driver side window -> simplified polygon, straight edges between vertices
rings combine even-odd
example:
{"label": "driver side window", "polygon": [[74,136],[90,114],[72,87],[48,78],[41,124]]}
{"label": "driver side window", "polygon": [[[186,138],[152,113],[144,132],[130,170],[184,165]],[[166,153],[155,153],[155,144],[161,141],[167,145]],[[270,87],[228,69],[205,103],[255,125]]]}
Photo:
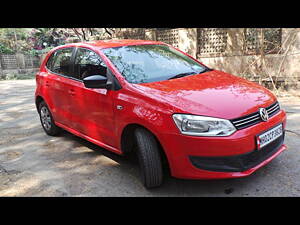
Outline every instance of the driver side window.
{"label": "driver side window", "polygon": [[104,64],[99,55],[92,51],[88,49],[82,48],[78,48],[75,60],[74,67],[74,74],[76,78],[82,80],[87,77],[89,76],[96,75],[101,75],[106,77],[107,69],[106,65]]}

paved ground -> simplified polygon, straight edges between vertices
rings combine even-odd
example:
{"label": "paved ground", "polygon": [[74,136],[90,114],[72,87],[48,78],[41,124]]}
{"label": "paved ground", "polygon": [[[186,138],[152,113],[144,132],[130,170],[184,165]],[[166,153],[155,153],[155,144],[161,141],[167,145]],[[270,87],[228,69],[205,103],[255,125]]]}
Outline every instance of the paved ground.
{"label": "paved ground", "polygon": [[29,80],[19,81],[0,81],[0,196],[300,196],[300,97],[286,97],[280,98],[281,106],[287,110],[288,118],[286,141],[289,150],[283,153],[269,164],[247,178],[229,180],[207,181],[197,181],[181,180],[168,177],[162,187],[151,191],[145,189],[140,183],[138,165],[132,160],[118,156],[66,132],[59,137],[51,137],[46,135],[41,127],[35,107],[33,97],[35,85],[34,80]]}

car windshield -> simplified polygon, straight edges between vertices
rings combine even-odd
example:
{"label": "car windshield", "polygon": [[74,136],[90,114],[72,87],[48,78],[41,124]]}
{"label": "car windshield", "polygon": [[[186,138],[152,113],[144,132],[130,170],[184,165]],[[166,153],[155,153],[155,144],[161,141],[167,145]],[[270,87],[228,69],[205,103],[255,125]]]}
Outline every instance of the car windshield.
{"label": "car windshield", "polygon": [[210,69],[202,65],[191,58],[171,47],[164,45],[136,45],[132,46],[126,46],[103,49],[103,53],[109,58],[129,83],[146,83],[178,78],[180,77],[202,73]]}

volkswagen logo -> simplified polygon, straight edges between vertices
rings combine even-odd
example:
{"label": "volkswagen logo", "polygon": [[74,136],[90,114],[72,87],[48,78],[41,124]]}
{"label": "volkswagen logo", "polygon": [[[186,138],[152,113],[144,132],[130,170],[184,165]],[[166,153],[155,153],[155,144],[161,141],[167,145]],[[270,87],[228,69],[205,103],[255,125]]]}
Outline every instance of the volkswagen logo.
{"label": "volkswagen logo", "polygon": [[269,116],[267,110],[264,108],[260,108],[259,111],[260,116],[263,121],[267,121],[269,118]]}

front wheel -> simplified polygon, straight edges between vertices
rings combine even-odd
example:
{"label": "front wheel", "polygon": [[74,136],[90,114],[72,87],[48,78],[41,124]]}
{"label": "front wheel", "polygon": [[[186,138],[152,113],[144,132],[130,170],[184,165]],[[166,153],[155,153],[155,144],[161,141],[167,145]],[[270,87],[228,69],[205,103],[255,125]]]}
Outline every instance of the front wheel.
{"label": "front wheel", "polygon": [[55,125],[52,115],[48,107],[45,102],[41,102],[39,105],[39,110],[40,120],[43,128],[46,133],[51,136],[55,136],[59,134],[60,130],[60,128]]}
{"label": "front wheel", "polygon": [[137,144],[137,153],[141,170],[142,182],[146,188],[152,188],[157,187],[161,185],[163,181],[163,172],[161,159],[158,144],[154,136],[150,132],[145,129],[141,128],[137,128],[135,131],[135,135]]}

